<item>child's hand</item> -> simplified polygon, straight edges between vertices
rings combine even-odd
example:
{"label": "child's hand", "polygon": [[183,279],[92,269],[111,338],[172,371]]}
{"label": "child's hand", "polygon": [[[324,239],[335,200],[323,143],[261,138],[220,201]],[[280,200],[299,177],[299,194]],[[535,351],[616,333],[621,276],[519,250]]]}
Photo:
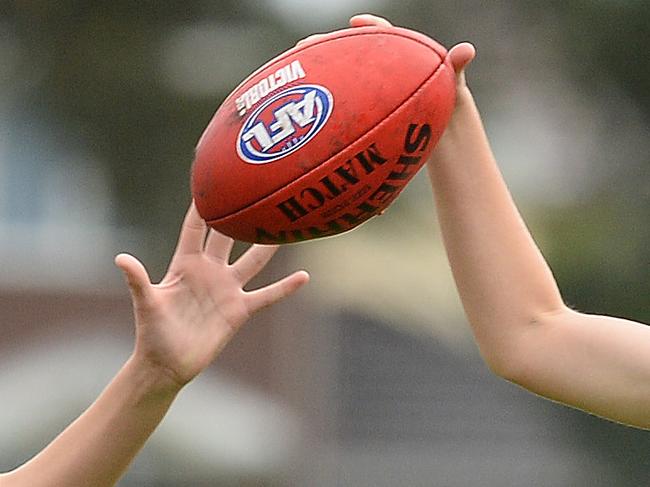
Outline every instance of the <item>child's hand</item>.
{"label": "child's hand", "polygon": [[172,381],[171,386],[180,388],[208,366],[237,331],[252,314],[287,297],[308,281],[309,277],[303,270],[255,291],[244,291],[243,287],[266,266],[278,247],[254,245],[233,264],[228,263],[234,240],[206,227],[192,203],[184,220],[177,247],[166,274],[159,284],[152,284],[145,268],[136,258],[127,254],[119,254],[115,260],[117,266],[124,272],[131,292],[136,322],[136,342],[134,356],[137,361]]}
{"label": "child's hand", "polygon": [[[475,48],[471,43],[463,42],[452,47],[448,52],[448,54],[457,76],[457,87],[459,92],[463,90],[466,86],[464,70],[475,56]],[[349,22],[351,27],[363,27],[367,26],[388,27],[392,27],[392,24],[386,19],[370,14],[360,14],[352,17]],[[315,34],[299,41],[296,45],[298,47],[312,41],[316,40],[325,34]]]}
{"label": "child's hand", "polygon": [[[475,56],[475,49],[473,45],[467,42],[463,42],[452,47],[448,52],[448,54],[457,76],[457,87],[459,91],[467,87],[466,86],[464,70]],[[383,27],[391,27],[392,25],[388,20],[371,14],[362,14],[353,16],[350,20],[350,27],[376,26]]]}

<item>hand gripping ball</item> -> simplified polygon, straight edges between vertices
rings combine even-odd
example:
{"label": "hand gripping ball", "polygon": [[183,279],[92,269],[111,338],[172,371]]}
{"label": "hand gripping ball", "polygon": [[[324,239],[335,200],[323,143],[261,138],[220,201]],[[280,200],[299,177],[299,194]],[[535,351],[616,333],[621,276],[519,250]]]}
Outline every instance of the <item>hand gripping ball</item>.
{"label": "hand gripping ball", "polygon": [[198,142],[192,170],[191,188],[199,213],[211,227],[238,240],[262,243],[290,243],[337,234],[351,229],[386,209],[425,162],[449,121],[455,102],[455,76],[444,47],[422,34],[401,28],[362,27],[337,31],[300,44],[265,64],[239,85],[220,106]]}

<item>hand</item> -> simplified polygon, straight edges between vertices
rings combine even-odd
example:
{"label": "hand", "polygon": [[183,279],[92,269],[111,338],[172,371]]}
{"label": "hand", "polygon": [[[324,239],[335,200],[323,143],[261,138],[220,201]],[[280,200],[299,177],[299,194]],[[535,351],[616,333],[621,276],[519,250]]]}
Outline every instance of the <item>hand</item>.
{"label": "hand", "polygon": [[[475,47],[471,43],[463,42],[452,47],[448,52],[448,56],[455,71],[457,76],[457,90],[460,91],[466,89],[466,83],[464,70],[474,58],[476,53]],[[380,27],[392,27],[392,24],[387,20],[383,18],[369,14],[360,14],[352,17],[349,22],[351,27],[377,26]]]}
{"label": "hand", "polygon": [[152,284],[145,268],[134,256],[120,253],[114,261],[124,273],[131,293],[136,323],[136,340],[134,358],[172,381],[171,385],[180,388],[208,366],[237,331],[256,311],[280,301],[309,281],[309,275],[303,271],[296,272],[274,283],[253,291],[244,291],[243,287],[264,268],[279,247],[254,245],[233,264],[228,264],[233,240],[213,230],[209,230],[192,203],[185,217],[176,249],[166,274],[160,283]]}

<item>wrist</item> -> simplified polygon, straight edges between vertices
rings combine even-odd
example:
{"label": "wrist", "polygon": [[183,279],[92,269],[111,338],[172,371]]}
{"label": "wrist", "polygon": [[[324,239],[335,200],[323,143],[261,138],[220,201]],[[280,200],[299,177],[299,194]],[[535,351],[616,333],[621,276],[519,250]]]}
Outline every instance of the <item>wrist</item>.
{"label": "wrist", "polygon": [[464,149],[468,142],[468,137],[476,136],[472,129],[474,128],[476,119],[480,119],[473,96],[468,87],[464,85],[457,90],[454,111],[442,137],[439,141],[432,155],[432,160],[441,157],[454,156],[457,152]]}
{"label": "wrist", "polygon": [[443,135],[434,149],[429,160],[428,167],[431,175],[441,172],[446,173],[451,170],[453,175],[461,171],[468,171],[475,167],[494,162],[494,158],[489,144],[477,106],[469,89],[465,86],[458,89],[455,109],[451,119]]}
{"label": "wrist", "polygon": [[143,394],[152,397],[166,398],[167,397],[172,398],[176,396],[183,386],[174,375],[172,371],[160,364],[157,364],[138,353],[135,351],[127,361],[124,367],[125,371],[134,378]]}

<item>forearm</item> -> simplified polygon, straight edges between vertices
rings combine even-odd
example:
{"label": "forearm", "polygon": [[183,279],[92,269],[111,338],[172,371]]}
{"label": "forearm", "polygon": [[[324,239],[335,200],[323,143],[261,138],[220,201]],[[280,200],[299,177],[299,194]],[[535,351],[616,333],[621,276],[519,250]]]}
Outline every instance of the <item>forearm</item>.
{"label": "forearm", "polygon": [[443,237],[462,302],[483,356],[494,371],[538,394],[620,422],[645,428],[650,427],[650,328],[641,324],[615,318],[582,314],[568,309],[562,301],[554,277],[521,218],[497,167],[475,105],[468,90],[462,88],[453,121],[434,153],[428,167]]}
{"label": "forearm", "polygon": [[500,368],[502,359],[509,356],[512,348],[517,348],[518,337],[542,315],[559,311],[565,308],[551,272],[529,233],[513,202],[494,159],[477,110],[469,90],[463,88],[459,91],[457,108],[451,123],[428,164],[429,174],[433,187],[439,221],[451,266],[465,310],[483,354],[493,367]]}
{"label": "forearm", "polygon": [[164,416],[178,392],[178,388],[162,374],[155,373],[132,356],[95,402],[74,422],[33,459],[0,481],[1,487],[101,487],[114,485]]}

